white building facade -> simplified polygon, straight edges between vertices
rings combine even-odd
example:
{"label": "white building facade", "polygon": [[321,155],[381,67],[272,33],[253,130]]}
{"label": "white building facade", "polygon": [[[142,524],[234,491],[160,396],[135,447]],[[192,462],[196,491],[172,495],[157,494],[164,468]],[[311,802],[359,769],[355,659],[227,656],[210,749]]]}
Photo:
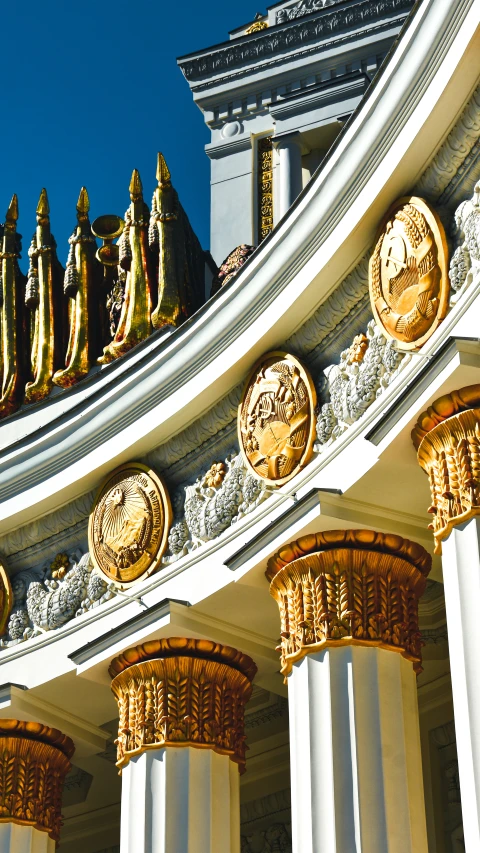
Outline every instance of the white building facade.
{"label": "white building facade", "polygon": [[[477,853],[480,848],[480,705],[476,655],[480,639],[480,1],[289,0],[233,31],[228,42],[178,60],[213,136],[207,148],[212,170],[211,260],[198,244],[160,154],[152,210],[144,204],[141,177],[133,172],[127,214],[89,221],[89,195],[81,190],[65,271],[57,261],[45,191],[41,195],[27,276],[18,267],[17,199],[11,201],[1,236],[0,377],[0,853],[53,853],[59,840],[64,853]],[[207,275],[213,275],[212,296],[204,300]]]}

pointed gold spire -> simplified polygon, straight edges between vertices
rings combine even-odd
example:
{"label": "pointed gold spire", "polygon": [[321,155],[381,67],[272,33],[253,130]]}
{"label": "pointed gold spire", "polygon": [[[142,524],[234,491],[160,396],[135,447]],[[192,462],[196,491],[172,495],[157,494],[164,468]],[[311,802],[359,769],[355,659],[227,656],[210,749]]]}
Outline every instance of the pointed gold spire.
{"label": "pointed gold spire", "polygon": [[130,196],[132,201],[138,201],[142,198],[143,188],[141,180],[140,175],[137,169],[133,169],[132,175],[129,188]]}
{"label": "pointed gold spire", "polygon": [[168,167],[165,159],[162,153],[158,151],[157,160],[157,169],[156,176],[159,186],[161,187],[169,185],[171,182],[171,174]]}
{"label": "pointed gold spire", "polygon": [[85,187],[82,187],[80,191],[79,197],[77,203],[77,212],[84,215],[88,214],[90,207],[90,203],[88,193]]}
{"label": "pointed gold spire", "polygon": [[6,214],[6,221],[10,223],[16,223],[18,219],[18,199],[16,194],[13,194],[9,207]]}
{"label": "pointed gold spire", "polygon": [[50,211],[48,200],[47,192],[44,187],[41,192],[39,200],[36,211],[37,215],[48,215]]}
{"label": "pointed gold spire", "polygon": [[7,416],[17,409],[23,398],[24,386],[28,369],[25,358],[28,342],[24,320],[24,304],[25,280],[18,266],[17,261],[20,249],[20,239],[16,231],[18,216],[18,197],[14,194],[7,210],[3,232],[3,237],[0,241],[0,273],[2,300],[0,311],[0,337],[2,341],[0,356],[0,417]]}

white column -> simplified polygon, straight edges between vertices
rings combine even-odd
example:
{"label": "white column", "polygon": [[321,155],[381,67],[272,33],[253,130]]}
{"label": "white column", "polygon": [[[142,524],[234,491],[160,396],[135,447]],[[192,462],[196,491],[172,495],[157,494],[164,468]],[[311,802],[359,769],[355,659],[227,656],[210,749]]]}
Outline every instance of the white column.
{"label": "white column", "polygon": [[199,749],[192,747],[168,747],[148,750],[131,759],[122,772],[121,840],[120,853],[240,853],[239,767],[225,755],[220,755],[209,749]]}
{"label": "white column", "polygon": [[466,853],[478,853],[480,849],[480,668],[479,664],[480,638],[480,518],[475,518],[454,528],[442,545],[442,557],[452,685],[465,843]]}
{"label": "white column", "polygon": [[55,841],[45,832],[29,826],[24,826],[11,823],[0,823],[0,853],[55,853],[56,847]]}
{"label": "white column", "polygon": [[279,154],[279,197],[278,215],[281,219],[290,208],[302,189],[302,146],[300,134],[295,132],[274,138],[273,142]]}
{"label": "white column", "polygon": [[417,701],[416,678],[412,664],[397,652],[371,647],[343,646],[308,655],[295,665],[288,679],[290,728],[293,853],[428,853],[427,842]]}

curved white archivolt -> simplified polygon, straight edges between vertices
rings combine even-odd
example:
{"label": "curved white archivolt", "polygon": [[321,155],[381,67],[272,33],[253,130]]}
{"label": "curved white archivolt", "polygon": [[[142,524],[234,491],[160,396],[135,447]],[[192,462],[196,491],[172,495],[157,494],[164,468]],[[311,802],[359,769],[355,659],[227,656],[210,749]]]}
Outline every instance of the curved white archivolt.
{"label": "curved white archivolt", "polygon": [[[3,533],[37,515],[40,507],[43,514],[85,492],[117,464],[138,457],[184,428],[238,383],[261,354],[282,344],[329,294],[369,247],[378,221],[393,200],[411,189],[451,128],[475,86],[480,49],[479,0],[439,1],[423,0],[382,73],[326,163],[285,218],[234,282],[170,337],[149,342],[99,378],[91,377],[91,394],[80,394],[72,407],[10,446],[0,454],[0,529]],[[35,425],[34,410],[29,416]]]}

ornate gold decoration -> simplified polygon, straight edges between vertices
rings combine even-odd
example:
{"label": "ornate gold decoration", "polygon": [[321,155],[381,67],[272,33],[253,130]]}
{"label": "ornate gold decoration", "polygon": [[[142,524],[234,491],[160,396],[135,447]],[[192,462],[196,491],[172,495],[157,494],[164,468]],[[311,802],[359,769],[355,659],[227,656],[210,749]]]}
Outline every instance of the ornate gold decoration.
{"label": "ornate gold decoration", "polygon": [[127,585],[146,577],[154,571],[166,548],[172,513],[169,495],[161,479],[151,469],[140,463],[129,463],[118,468],[109,477],[101,488],[90,515],[89,526],[89,549],[95,565],[110,579],[120,586]]}
{"label": "ornate gold decoration", "polygon": [[369,340],[365,334],[359,334],[354,339],[347,352],[346,361],[349,365],[362,362],[369,345]]}
{"label": "ornate gold decoration", "polygon": [[418,624],[418,602],[426,587],[426,578],[431,567],[431,558],[422,547],[392,534],[388,535],[366,530],[339,530],[308,535],[286,546],[269,561],[266,576],[271,581],[270,592],[279,605],[281,621],[281,672],[288,676],[294,663],[310,653],[318,652],[328,646],[349,645],[370,645],[396,651],[413,662],[416,672],[421,671],[421,637]]}
{"label": "ornate gold decoration", "polygon": [[213,463],[213,464],[205,476],[205,482],[206,486],[215,489],[219,488],[222,484],[225,478],[227,472],[227,468],[224,462],[220,462],[218,463]]}
{"label": "ornate gold decoration", "polygon": [[52,576],[55,580],[59,579],[63,579],[67,571],[70,564],[70,560],[69,556],[65,553],[59,553],[55,557],[50,566],[52,572]]}
{"label": "ornate gold decoration", "polygon": [[143,199],[143,188],[138,170],[134,169],[129,188],[131,203],[125,215],[125,226],[119,242],[119,265],[126,273],[125,296],[117,329],[113,341],[105,347],[103,355],[97,360],[101,363],[107,363],[120,357],[149,336],[152,330],[151,317],[156,289],[148,258],[148,234],[149,210]]}
{"label": "ornate gold decoration", "polygon": [[66,308],[64,303],[62,290],[63,270],[56,257],[55,242],[50,230],[49,206],[46,190],[42,189],[37,209],[37,226],[29,252],[30,262],[26,299],[28,306],[31,310],[32,337],[31,360],[33,378],[25,387],[25,402],[36,402],[45,398],[51,392],[54,372],[63,366],[64,344],[64,331],[67,327]]}
{"label": "ornate gold decoration", "polygon": [[428,526],[433,532],[435,540],[435,553],[441,553],[441,541],[446,538],[454,527],[480,514],[480,385],[473,384],[436,400],[429,409],[420,416],[412,433],[412,440],[418,452],[418,460],[429,479],[432,503],[428,511],[432,516],[432,523]]}
{"label": "ornate gold decoration", "polygon": [[421,346],[433,333],[447,312],[450,285],[448,275],[448,251],[445,233],[439,217],[422,198],[406,197],[398,200],[389,210],[377,234],[376,243],[369,267],[369,285],[372,308],[375,319],[387,337],[397,340],[399,349],[410,350]]}
{"label": "ornate gold decoration", "polygon": [[211,294],[212,298],[223,286],[224,288],[239,271],[249,258],[254,252],[256,247],[245,244],[241,244],[232,251],[222,263],[212,281]]}
{"label": "ornate gold decoration", "polygon": [[247,466],[258,477],[273,485],[279,486],[291,479],[307,464],[311,457],[315,435],[315,420],[316,392],[312,379],[301,363],[293,356],[283,352],[273,352],[266,355],[256,364],[247,381],[238,411],[238,440]]}
{"label": "ornate gold decoration", "polygon": [[112,678],[112,690],[117,700],[119,709],[119,733],[117,743],[117,767],[123,768],[132,757],[148,749],[186,746],[211,749],[221,754],[228,755],[243,771],[245,763],[244,707],[251,695],[256,668],[252,659],[234,649],[208,641],[183,638],[170,638],[153,641],[128,651],[112,662],[109,671]]}
{"label": "ornate gold decoration", "polygon": [[75,749],[73,742],[58,730],[49,728],[38,723],[5,719],[0,721],[0,821],[32,826],[39,830],[47,832],[50,837],[58,841],[62,823],[61,814],[61,803],[64,780],[71,767],[70,761]]}
{"label": "ornate gold decoration", "polygon": [[86,188],[82,187],[77,204],[77,226],[69,239],[70,249],[64,281],[65,296],[69,298],[69,321],[70,333],[64,369],[56,372],[52,382],[62,387],[70,387],[88,374],[101,350],[99,346],[100,333],[99,324],[100,317],[98,265],[95,260],[96,246],[95,238],[92,234],[88,215],[90,204]]}
{"label": "ornate gold decoration", "polygon": [[425,435],[447,419],[468,409],[480,408],[480,384],[476,384],[461,388],[443,396],[434,401],[428,409],[420,415],[414,428],[411,434],[415,448],[418,450]]}
{"label": "ornate gold decoration", "polygon": [[267,29],[269,25],[267,21],[255,21],[246,29],[245,34],[248,35]]}
{"label": "ornate gold decoration", "polygon": [[153,328],[160,328],[166,325],[178,326],[198,309],[203,301],[205,258],[199,242],[191,227],[187,216],[172,185],[170,172],[163,155],[159,152],[157,162],[157,171],[156,175],[158,184],[153,196],[149,234],[150,247],[158,253],[158,303],[152,315]]}
{"label": "ornate gold decoration", "polygon": [[113,240],[121,236],[125,226],[125,221],[120,217],[115,214],[105,214],[95,219],[91,226],[91,230],[94,235],[102,239],[103,243],[96,253],[97,260],[103,265],[107,267],[116,267],[119,262],[119,248],[117,244],[113,244]]}
{"label": "ornate gold decoration", "polygon": [[258,242],[260,243],[273,229],[273,147],[272,136],[259,138],[257,145],[257,151],[258,195]]}
{"label": "ornate gold decoration", "polygon": [[9,576],[7,571],[3,564],[0,562],[0,636],[2,636],[5,632],[10,614],[13,606],[13,601],[14,599]]}
{"label": "ornate gold decoration", "polygon": [[28,356],[28,337],[24,299],[25,277],[21,274],[18,264],[21,245],[21,237],[16,231],[18,216],[18,204],[17,195],[13,196],[6,215],[5,225],[0,227],[0,275],[1,289],[0,310],[0,416],[7,416],[17,409],[23,399],[25,381],[29,371]]}

